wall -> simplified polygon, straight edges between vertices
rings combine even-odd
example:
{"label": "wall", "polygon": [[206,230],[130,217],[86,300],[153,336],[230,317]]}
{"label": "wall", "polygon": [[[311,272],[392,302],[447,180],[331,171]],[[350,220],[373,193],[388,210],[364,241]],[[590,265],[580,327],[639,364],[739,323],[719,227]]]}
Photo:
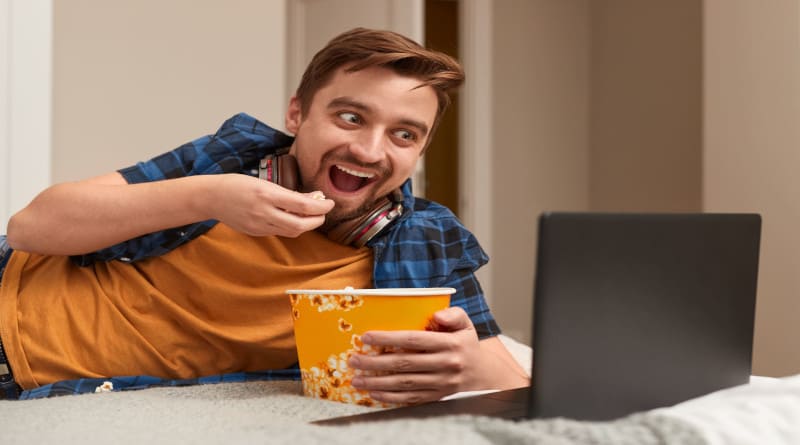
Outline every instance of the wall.
{"label": "wall", "polygon": [[591,118],[589,192],[590,209],[598,211],[672,211],[696,212],[702,210],[702,2],[697,0],[648,1],[634,0],[591,1]]}
{"label": "wall", "polygon": [[779,376],[800,373],[800,355],[796,347],[800,332],[800,239],[797,232],[800,225],[800,176],[797,172],[800,161],[800,44],[800,5],[795,0],[774,0],[764,4],[747,0],[705,0],[705,11],[704,118],[705,124],[703,190],[706,211],[761,212],[763,221],[754,354],[754,373]]}
{"label": "wall", "polygon": [[580,210],[588,208],[589,136],[589,10],[587,0],[532,1],[526,0],[504,0],[493,3],[493,84],[492,145],[481,150],[491,150],[493,166],[492,248],[489,252],[493,286],[487,292],[491,297],[493,311],[505,332],[516,338],[530,340],[536,223],[538,215],[545,210]]}
{"label": "wall", "polygon": [[701,211],[702,107],[702,64],[701,3],[696,0],[679,0],[668,2],[644,2],[637,0],[546,1],[504,0],[495,2],[494,89],[493,187],[496,191],[493,211],[492,282],[490,290],[495,314],[506,332],[528,341],[531,320],[536,221],[541,212],[551,210],[636,211]]}
{"label": "wall", "polygon": [[757,212],[763,215],[762,244],[754,348],[753,373],[776,376],[800,373],[800,356],[793,345],[800,336],[800,235],[800,204],[796,198],[800,183],[796,168],[800,163],[800,126],[796,125],[800,110],[800,4],[794,0],[776,0],[767,6],[747,0],[686,0],[667,2],[644,2],[637,0],[600,0],[563,2],[504,0],[494,2],[493,155],[492,187],[496,190],[492,223],[492,285],[486,292],[493,296],[493,310],[507,333],[528,340],[536,214],[545,209],[662,211]]}
{"label": "wall", "polygon": [[172,0],[167,2],[156,0],[61,0],[54,2],[53,117],[52,181],[59,182],[102,174],[161,153],[199,136],[214,132],[225,119],[243,110],[279,128],[283,128],[283,112],[285,108],[286,8],[284,0]]}

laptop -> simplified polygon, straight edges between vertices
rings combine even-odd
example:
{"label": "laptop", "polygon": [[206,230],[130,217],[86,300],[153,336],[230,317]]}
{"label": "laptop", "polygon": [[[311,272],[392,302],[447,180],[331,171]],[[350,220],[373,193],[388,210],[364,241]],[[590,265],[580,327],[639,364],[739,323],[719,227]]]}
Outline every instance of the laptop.
{"label": "laptop", "polygon": [[458,414],[474,414],[514,419],[564,417],[582,420],[607,420],[654,408],[668,406],[724,388],[746,383],[750,378],[761,221],[759,214],[661,214],[545,213],[539,218],[532,335],[534,358],[531,387],[323,420],[316,424],[334,424]]}

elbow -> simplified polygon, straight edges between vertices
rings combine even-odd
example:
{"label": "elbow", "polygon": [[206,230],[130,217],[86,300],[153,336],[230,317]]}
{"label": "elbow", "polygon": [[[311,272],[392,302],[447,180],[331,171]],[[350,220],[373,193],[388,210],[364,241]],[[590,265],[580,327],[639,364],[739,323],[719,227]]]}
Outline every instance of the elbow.
{"label": "elbow", "polygon": [[20,213],[17,213],[10,218],[7,225],[6,241],[12,249],[24,251],[29,249],[28,243],[25,241],[24,234],[24,224],[22,223]]}

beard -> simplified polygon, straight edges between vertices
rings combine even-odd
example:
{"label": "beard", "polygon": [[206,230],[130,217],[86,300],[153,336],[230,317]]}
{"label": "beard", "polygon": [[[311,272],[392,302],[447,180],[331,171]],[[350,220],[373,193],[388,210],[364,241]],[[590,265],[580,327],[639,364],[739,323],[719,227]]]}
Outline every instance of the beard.
{"label": "beard", "polygon": [[[390,178],[394,170],[382,163],[368,164],[361,162],[346,154],[337,154],[329,151],[321,158],[320,167],[329,166],[323,171],[318,171],[311,177],[305,178],[301,170],[299,191],[306,193],[322,189],[317,178],[323,175],[330,175],[330,168],[338,162],[352,164],[367,169],[376,170],[382,178]],[[373,211],[383,196],[368,196],[363,203],[354,208],[344,208],[345,203],[338,201],[336,197],[327,197],[334,201],[336,205],[325,217],[325,222],[317,230],[326,233],[338,225],[352,222]]]}
{"label": "beard", "polygon": [[345,209],[341,210],[337,209],[338,203],[325,217],[325,222],[316,230],[327,233],[334,228],[343,224],[353,223],[364,215],[373,211],[380,199],[371,199],[354,209],[349,211]]}

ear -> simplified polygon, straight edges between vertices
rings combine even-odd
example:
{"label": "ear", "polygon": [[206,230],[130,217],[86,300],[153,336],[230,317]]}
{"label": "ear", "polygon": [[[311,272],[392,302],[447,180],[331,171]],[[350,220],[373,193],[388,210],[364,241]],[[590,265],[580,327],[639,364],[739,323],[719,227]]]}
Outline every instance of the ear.
{"label": "ear", "polygon": [[289,103],[286,114],[285,121],[285,126],[287,130],[291,133],[296,135],[299,128],[302,120],[302,116],[301,107],[300,103],[296,96],[292,96]]}

